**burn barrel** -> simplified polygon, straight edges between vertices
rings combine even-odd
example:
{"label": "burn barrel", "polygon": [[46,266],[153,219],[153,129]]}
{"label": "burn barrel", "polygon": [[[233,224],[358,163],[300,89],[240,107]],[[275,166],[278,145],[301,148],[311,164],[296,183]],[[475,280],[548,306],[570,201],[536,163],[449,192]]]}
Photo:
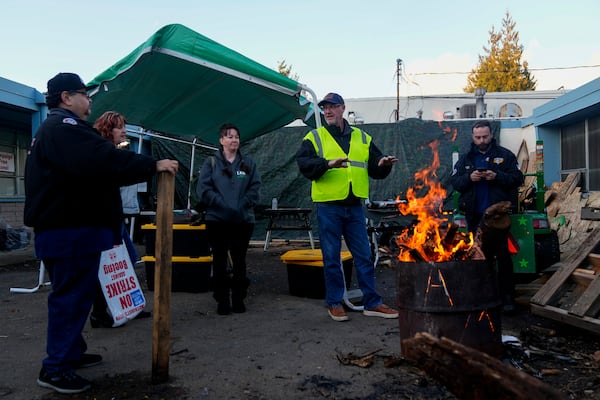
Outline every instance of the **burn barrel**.
{"label": "burn barrel", "polygon": [[413,337],[417,332],[426,332],[439,338],[444,337],[499,358],[502,352],[501,331],[501,300],[497,286],[496,271],[486,260],[466,260],[436,263],[432,262],[396,262],[397,274],[397,296],[399,312],[400,341]]}

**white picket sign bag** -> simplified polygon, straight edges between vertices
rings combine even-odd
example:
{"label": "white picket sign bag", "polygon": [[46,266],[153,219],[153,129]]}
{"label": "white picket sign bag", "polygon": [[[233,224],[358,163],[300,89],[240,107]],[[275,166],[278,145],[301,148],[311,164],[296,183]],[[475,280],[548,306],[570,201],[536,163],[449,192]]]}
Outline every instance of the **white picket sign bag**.
{"label": "white picket sign bag", "polygon": [[110,249],[106,250],[101,253],[98,276],[109,310],[114,322],[113,327],[122,325],[128,321],[135,318],[145,307],[146,301],[129,256],[125,245],[121,244]]}

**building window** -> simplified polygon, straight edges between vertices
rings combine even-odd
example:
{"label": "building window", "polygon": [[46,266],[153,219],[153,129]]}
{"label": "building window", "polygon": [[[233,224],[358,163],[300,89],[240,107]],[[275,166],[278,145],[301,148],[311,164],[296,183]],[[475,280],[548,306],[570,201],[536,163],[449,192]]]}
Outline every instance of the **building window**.
{"label": "building window", "polygon": [[23,198],[25,194],[24,191],[24,171],[27,152],[31,138],[30,132],[24,133],[16,132],[0,127],[0,199],[8,199]]}
{"label": "building window", "polygon": [[596,117],[588,120],[588,144],[589,150],[588,154],[589,183],[590,190],[600,190],[600,117]]}
{"label": "building window", "polygon": [[580,188],[584,191],[596,191],[600,190],[600,117],[594,117],[574,124],[565,126],[561,128],[561,176],[564,177],[570,173],[578,172],[581,173]]}

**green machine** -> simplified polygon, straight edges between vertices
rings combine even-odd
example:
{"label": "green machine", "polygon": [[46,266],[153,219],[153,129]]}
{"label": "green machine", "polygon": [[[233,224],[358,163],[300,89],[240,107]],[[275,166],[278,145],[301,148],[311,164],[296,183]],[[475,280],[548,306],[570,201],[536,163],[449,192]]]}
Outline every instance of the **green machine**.
{"label": "green machine", "polygon": [[[535,183],[526,189],[528,193],[518,205],[517,213],[511,215],[511,227],[509,237],[509,249],[513,255],[514,272],[524,274],[538,273],[560,260],[560,251],[557,233],[551,229],[548,217],[545,211],[544,196],[545,195],[543,141],[536,141],[536,172],[524,175],[536,177]],[[466,230],[466,220],[463,214],[455,213],[453,220],[461,230]],[[455,209],[458,209],[458,192],[453,193]],[[453,154],[453,164],[459,158]]]}
{"label": "green machine", "polygon": [[557,233],[551,229],[548,217],[545,211],[545,199],[544,164],[543,141],[536,141],[536,172],[525,176],[536,176],[536,183],[526,190],[531,191],[518,206],[518,212],[511,216],[512,221],[509,241],[509,246],[513,252],[514,272],[519,273],[534,273],[542,271],[560,260],[560,251]]}

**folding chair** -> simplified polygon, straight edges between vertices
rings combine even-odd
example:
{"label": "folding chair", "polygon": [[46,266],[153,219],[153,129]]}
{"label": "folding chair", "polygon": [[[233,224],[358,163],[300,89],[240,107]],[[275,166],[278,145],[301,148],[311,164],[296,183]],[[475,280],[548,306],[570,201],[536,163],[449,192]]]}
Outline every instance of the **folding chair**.
{"label": "folding chair", "polygon": [[30,288],[10,288],[10,292],[13,293],[33,293],[40,289],[39,288],[43,286],[47,286],[51,285],[51,281],[44,281],[45,277],[45,267],[43,261],[40,260],[40,263],[38,279],[38,284],[36,287]]}

